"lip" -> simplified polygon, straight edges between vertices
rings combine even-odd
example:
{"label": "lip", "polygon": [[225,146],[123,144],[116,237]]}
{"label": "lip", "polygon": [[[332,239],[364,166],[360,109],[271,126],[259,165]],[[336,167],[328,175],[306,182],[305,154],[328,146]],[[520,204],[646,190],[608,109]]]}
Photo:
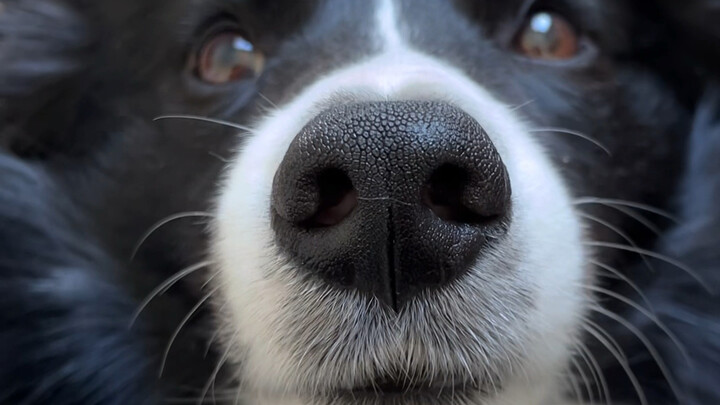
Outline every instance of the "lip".
{"label": "lip", "polygon": [[433,382],[411,382],[386,379],[378,380],[370,384],[343,391],[344,396],[350,396],[354,398],[383,397],[389,397],[404,396],[426,398],[441,398],[446,395],[451,395],[456,396],[476,392],[481,392],[485,391],[475,382],[469,380],[458,383],[453,382],[441,384],[437,381]]}

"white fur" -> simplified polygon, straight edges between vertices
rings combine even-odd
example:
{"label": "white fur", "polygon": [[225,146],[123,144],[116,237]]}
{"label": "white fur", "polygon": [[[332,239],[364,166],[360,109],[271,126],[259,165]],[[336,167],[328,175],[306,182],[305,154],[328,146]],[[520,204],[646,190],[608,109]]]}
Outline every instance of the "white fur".
{"label": "white fur", "polygon": [[[581,290],[585,269],[580,222],[574,212],[569,194],[558,173],[517,116],[480,85],[452,66],[412,49],[403,42],[391,0],[380,0],[377,5],[377,37],[384,45],[381,52],[360,63],[332,72],[308,87],[292,101],[263,119],[241,149],[228,174],[219,200],[213,250],[221,271],[219,278],[222,292],[224,329],[232,360],[243,360],[238,372],[243,375],[246,391],[260,393],[251,403],[280,404],[278,397],[260,397],[283,392],[289,404],[306,404],[292,395],[303,383],[304,376],[297,363],[297,353],[291,353],[278,334],[289,315],[283,305],[292,294],[313,294],[297,280],[283,274],[276,252],[269,220],[270,197],[273,178],[293,138],[309,120],[332,100],[344,97],[354,100],[445,100],[462,108],[480,123],[493,141],[508,170],[513,191],[513,215],[510,234],[523,254],[517,272],[534,295],[535,305],[525,327],[526,363],[490,405],[549,405],[561,403],[559,375],[565,367],[586,303]],[[479,263],[473,271],[482,272]]]}

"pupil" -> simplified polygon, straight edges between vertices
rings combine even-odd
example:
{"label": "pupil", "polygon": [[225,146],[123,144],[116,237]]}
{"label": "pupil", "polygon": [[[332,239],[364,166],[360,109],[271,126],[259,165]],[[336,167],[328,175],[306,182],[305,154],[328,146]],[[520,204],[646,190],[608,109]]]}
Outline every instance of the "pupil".
{"label": "pupil", "polygon": [[235,49],[231,46],[224,45],[226,46],[220,46],[217,50],[215,54],[215,62],[216,66],[222,68],[233,65],[235,61]]}

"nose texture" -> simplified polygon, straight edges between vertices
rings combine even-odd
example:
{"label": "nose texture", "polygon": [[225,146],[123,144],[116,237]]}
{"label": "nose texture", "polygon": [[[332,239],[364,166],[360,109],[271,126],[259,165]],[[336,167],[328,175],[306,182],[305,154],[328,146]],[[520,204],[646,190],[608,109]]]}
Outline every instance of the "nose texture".
{"label": "nose texture", "polygon": [[337,287],[351,289],[376,297],[389,308],[398,311],[418,294],[442,287],[467,273],[483,251],[506,232],[510,221],[511,189],[507,171],[493,144],[478,122],[461,110],[447,103],[431,101],[398,101],[340,105],[322,112],[304,127],[291,144],[276,174],[273,185],[271,215],[278,245],[298,267]]}

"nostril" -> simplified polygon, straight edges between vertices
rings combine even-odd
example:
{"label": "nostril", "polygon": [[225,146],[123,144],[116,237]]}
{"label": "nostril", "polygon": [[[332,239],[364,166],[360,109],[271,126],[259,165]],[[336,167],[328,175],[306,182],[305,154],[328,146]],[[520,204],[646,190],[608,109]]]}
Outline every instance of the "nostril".
{"label": "nostril", "polygon": [[358,194],[354,187],[350,178],[342,170],[332,168],[321,171],[317,177],[317,183],[319,195],[318,208],[316,212],[307,220],[303,221],[302,225],[308,228],[316,228],[333,226],[338,224],[353,212],[358,202]]}
{"label": "nostril", "polygon": [[466,169],[450,164],[443,164],[433,172],[422,190],[422,201],[428,207],[440,218],[445,221],[476,225],[490,223],[499,218],[500,214],[484,212],[476,207],[472,207],[466,203],[470,185],[470,175]]}
{"label": "nostril", "polygon": [[[501,243],[512,222],[512,193],[509,174],[492,141],[478,121],[460,109],[444,102],[424,101],[384,101],[352,104],[341,103],[322,112],[305,125],[289,146],[274,176],[270,197],[269,213],[276,243],[283,255],[299,271],[307,272],[337,288],[351,288],[379,300],[390,309],[398,311],[417,297],[447,285],[470,271],[486,249],[496,243]],[[391,381],[387,388],[392,391],[405,389]]]}

